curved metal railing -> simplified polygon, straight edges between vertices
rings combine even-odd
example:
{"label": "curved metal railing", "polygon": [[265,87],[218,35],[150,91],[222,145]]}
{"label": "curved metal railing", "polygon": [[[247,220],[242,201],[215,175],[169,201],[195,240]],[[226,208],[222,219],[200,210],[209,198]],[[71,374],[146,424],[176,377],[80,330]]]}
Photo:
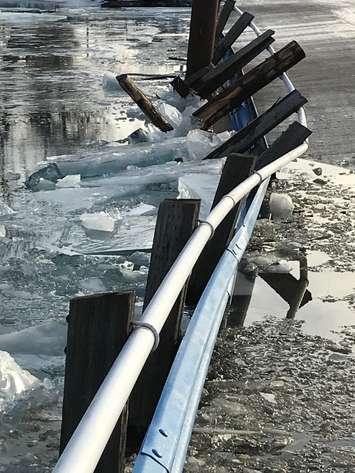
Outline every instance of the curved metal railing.
{"label": "curved metal railing", "polygon": [[[255,215],[255,198],[262,201],[270,176],[290,162],[302,156],[309,148],[306,142],[252,175],[223,197],[204,222],[196,229],[159,287],[143,314],[141,320],[147,326],[135,328],[110,370],[54,468],[54,473],[93,473],[97,464],[135,384],[156,341],[156,334],[159,334],[175,302],[186,282],[197,260],[214,231],[233,208],[254,188],[262,183],[253,202],[254,206],[253,219]],[[229,253],[239,254],[237,248],[243,248],[242,241],[250,238],[250,225],[253,220],[248,212],[244,225],[239,230],[235,238],[239,235],[240,241],[233,240],[235,248],[230,249]],[[184,434],[185,442],[181,443],[182,448],[177,456],[178,446],[175,450],[176,466],[173,471],[181,471],[183,465],[185,448],[191,433],[187,427]],[[199,387],[203,381],[210,359],[205,356],[199,365],[201,369],[198,375],[200,380]],[[197,387],[191,398],[190,412],[196,411],[200,393]],[[293,84],[285,73],[282,78],[288,91],[294,90]],[[206,336],[214,345],[217,325],[213,325],[214,329]],[[216,323],[224,310],[222,301],[216,309]],[[303,109],[299,113],[299,121],[306,126],[306,119]],[[228,297],[228,285],[223,287],[221,293],[225,302]],[[154,468],[162,466],[166,473],[166,468],[157,462],[158,456],[154,461]],[[216,277],[213,276],[208,286],[217,284]],[[256,34],[261,34],[256,25],[251,25]],[[229,257],[225,253],[218,267]],[[205,304],[206,297],[205,293],[200,302]],[[137,465],[134,472],[142,471]],[[143,454],[140,458],[145,461],[141,457],[152,458]],[[240,14],[242,10],[235,9]],[[230,267],[236,268],[235,263]],[[211,354],[211,347],[207,352]],[[249,227],[245,223],[249,221]],[[192,325],[190,331],[194,330]],[[151,326],[152,330],[146,327]]]}

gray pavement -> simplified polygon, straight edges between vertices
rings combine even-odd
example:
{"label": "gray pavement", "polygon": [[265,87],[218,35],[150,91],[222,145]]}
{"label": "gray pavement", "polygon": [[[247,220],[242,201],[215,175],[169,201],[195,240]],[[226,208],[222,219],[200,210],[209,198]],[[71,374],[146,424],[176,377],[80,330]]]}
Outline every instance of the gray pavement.
{"label": "gray pavement", "polygon": [[[355,167],[355,0],[311,0],[305,1],[289,0],[284,2],[275,0],[253,0],[240,2],[240,7],[254,13],[258,27],[275,29],[275,48],[278,49],[290,40],[297,40],[306,51],[307,58],[293,69],[290,74],[295,84],[308,99],[307,112],[310,127],[313,131],[310,154],[311,158],[335,164],[347,159],[351,167]],[[263,93],[269,94],[269,90]]]}

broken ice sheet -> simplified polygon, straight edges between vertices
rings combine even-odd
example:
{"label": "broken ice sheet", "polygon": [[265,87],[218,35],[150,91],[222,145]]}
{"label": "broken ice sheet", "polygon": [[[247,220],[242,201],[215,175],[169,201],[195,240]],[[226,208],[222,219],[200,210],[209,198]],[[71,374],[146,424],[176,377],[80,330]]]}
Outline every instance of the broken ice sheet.
{"label": "broken ice sheet", "polygon": [[26,182],[26,186],[36,191],[41,179],[56,181],[68,175],[79,175],[83,177],[93,177],[120,173],[126,170],[128,166],[134,166],[145,167],[164,163],[176,160],[201,160],[222,143],[230,136],[229,132],[216,134],[193,129],[186,137],[172,138],[159,143],[116,146],[109,146],[101,151],[75,155],[68,155],[48,157],[46,162],[40,163],[39,169],[30,175]]}

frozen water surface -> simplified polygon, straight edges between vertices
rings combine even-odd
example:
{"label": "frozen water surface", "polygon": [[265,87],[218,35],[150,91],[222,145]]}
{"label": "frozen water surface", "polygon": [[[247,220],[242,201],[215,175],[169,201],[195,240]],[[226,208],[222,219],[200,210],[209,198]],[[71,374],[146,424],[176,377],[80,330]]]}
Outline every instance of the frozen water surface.
{"label": "frozen water surface", "polygon": [[[141,114],[116,84],[114,76],[121,73],[171,74],[181,69],[180,62],[170,57],[185,57],[189,11],[185,8],[124,9],[114,10],[102,8],[98,2],[74,1],[0,0],[0,261],[0,434],[0,472],[49,472],[58,453],[66,330],[65,318],[70,297],[97,292],[135,288],[141,308],[158,205],[165,196],[202,197],[203,216],[207,214],[221,168],[221,162],[199,162],[219,142],[216,137],[194,130],[187,141],[183,138],[191,124],[189,117],[199,103],[191,100],[185,113],[178,97],[166,93],[166,81],[138,81],[147,93],[160,95],[163,112],[178,126],[178,131],[166,137],[146,125]],[[303,331],[334,339],[338,344],[332,348],[350,352],[354,339],[352,328],[346,328],[344,347],[339,332],[353,321],[354,289],[350,245],[341,245],[338,236],[342,231],[354,232],[348,221],[335,222],[333,216],[342,211],[351,213],[353,175],[349,168],[338,171],[324,165],[321,177],[325,182],[321,190],[309,186],[317,177],[313,170],[315,164],[303,166],[297,164],[279,176],[288,181],[288,187],[275,190],[283,194],[291,191],[297,217],[301,208],[312,208],[312,232],[302,232],[303,239],[297,236],[297,225],[265,221],[260,224],[267,251],[272,244],[273,232],[279,232],[285,244],[285,233],[293,248],[307,247],[308,240],[320,242],[307,252],[310,297],[297,313],[295,318],[305,320]],[[265,282],[266,272],[247,284],[249,291],[238,295],[250,299],[246,326],[268,315],[283,317],[290,309],[285,292],[281,296]],[[41,177],[34,192],[25,189],[23,183],[42,161],[57,163],[59,158],[72,169],[55,179],[49,174]],[[271,273],[298,278],[298,262],[273,247],[275,255],[265,263]],[[245,411],[233,399],[221,406],[234,416]],[[272,405],[280,399],[263,386],[262,401]],[[85,172],[85,160],[96,165],[95,172]],[[324,222],[333,234],[328,240],[323,238]],[[122,164],[113,169],[111,160],[115,152]],[[279,445],[286,449],[289,441],[282,436]],[[304,181],[291,183],[297,172]],[[339,197],[329,201],[326,192]],[[253,246],[259,247],[258,232]],[[300,444],[305,439],[295,434]],[[340,184],[348,190],[340,193]],[[212,407],[220,409],[219,400]],[[296,288],[292,278],[291,291]]]}

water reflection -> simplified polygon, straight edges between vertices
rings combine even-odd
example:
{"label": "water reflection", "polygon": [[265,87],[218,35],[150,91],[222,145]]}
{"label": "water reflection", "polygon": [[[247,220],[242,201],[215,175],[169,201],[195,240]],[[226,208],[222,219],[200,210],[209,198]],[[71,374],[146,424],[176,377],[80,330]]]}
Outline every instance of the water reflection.
{"label": "water reflection", "polygon": [[[38,14],[34,12],[16,13],[2,11],[0,18],[0,132],[1,138],[0,191],[6,195],[8,183],[5,176],[11,173],[20,173],[23,179],[32,171],[38,162],[51,155],[74,153],[84,148],[90,143],[123,139],[140,126],[135,120],[127,120],[126,111],[130,102],[123,94],[104,91],[101,80],[106,71],[117,73],[130,71],[160,74],[171,73],[179,68],[178,61],[167,59],[173,55],[179,56],[185,46],[189,15],[171,10],[144,10],[112,10],[102,9],[90,1],[90,9],[76,10],[60,9],[53,13]],[[43,10],[53,9],[55,2],[0,0],[0,6],[10,8],[37,8]],[[155,90],[159,93],[160,83],[145,83],[144,88],[148,94]],[[65,7],[74,7],[67,2],[59,2]],[[159,41],[164,41],[164,55]]]}
{"label": "water reflection", "polygon": [[324,257],[317,252],[312,252],[306,257],[288,262],[291,272],[272,272],[260,268],[249,270],[250,266],[247,262],[238,273],[235,291],[226,323],[230,326],[239,327],[263,320],[267,316],[282,318],[296,319],[304,321],[303,329],[310,335],[317,335],[339,341],[341,340],[341,332],[345,327],[354,325],[354,314],[352,303],[354,297],[355,281],[353,274],[349,272],[319,271],[316,261],[319,261],[319,265],[324,264]]}
{"label": "water reflection", "polygon": [[235,292],[228,320],[228,326],[243,326],[246,318],[251,301],[257,276],[259,276],[289,305],[289,309],[286,314],[286,318],[290,319],[294,319],[299,309],[312,300],[312,295],[307,289],[309,284],[307,258],[302,256],[298,261],[300,277],[298,279],[288,272],[280,272],[268,271],[268,269],[262,270],[255,269],[249,272],[241,270],[238,273],[236,281]]}

